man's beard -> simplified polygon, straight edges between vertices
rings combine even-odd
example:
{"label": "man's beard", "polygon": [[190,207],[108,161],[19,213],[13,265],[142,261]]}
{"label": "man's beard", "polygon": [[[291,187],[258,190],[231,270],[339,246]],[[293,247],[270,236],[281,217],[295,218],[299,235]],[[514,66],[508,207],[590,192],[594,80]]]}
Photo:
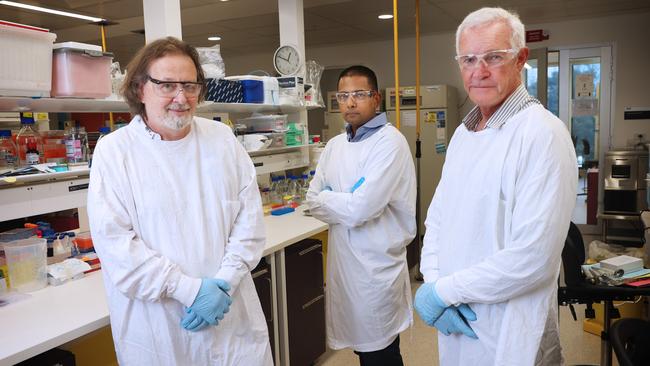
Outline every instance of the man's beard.
{"label": "man's beard", "polygon": [[192,114],[188,114],[184,116],[176,116],[171,114],[168,110],[189,110],[190,106],[187,104],[173,103],[168,106],[166,115],[162,118],[162,122],[165,127],[175,130],[180,130],[184,128],[190,124],[193,118]]}

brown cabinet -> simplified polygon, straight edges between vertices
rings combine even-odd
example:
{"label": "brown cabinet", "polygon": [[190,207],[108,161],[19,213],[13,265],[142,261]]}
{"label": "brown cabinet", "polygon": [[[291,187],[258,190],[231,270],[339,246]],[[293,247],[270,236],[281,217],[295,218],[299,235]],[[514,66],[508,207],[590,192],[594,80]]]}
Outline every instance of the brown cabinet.
{"label": "brown cabinet", "polygon": [[262,258],[259,264],[251,273],[257,292],[267,323],[271,348],[274,359],[275,357],[275,346],[274,328],[273,303],[272,278],[270,265],[266,262],[266,258]]}
{"label": "brown cabinet", "polygon": [[285,248],[286,285],[289,350],[289,360],[291,366],[305,366],[313,364],[326,350],[325,317],[325,297],[323,284],[322,255],[322,244],[319,240],[307,239]]}

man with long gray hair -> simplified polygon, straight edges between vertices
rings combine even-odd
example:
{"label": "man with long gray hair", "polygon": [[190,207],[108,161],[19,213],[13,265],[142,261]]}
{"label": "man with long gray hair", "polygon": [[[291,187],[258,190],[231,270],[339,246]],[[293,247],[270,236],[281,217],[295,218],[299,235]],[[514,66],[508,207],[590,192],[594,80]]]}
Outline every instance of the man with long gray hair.
{"label": "man with long gray hair", "polygon": [[170,37],[151,42],[139,51],[129,65],[122,92],[134,117],[128,126],[110,134],[97,143],[90,177],[88,208],[90,226],[96,250],[101,260],[115,350],[120,365],[273,365],[266,323],[250,272],[260,261],[265,242],[261,204],[253,162],[226,125],[193,116],[204,94],[204,77],[196,50],[186,42]]}
{"label": "man with long gray hair", "polygon": [[476,107],[469,112],[455,132],[449,147],[441,179],[428,211],[421,265],[425,283],[417,290],[414,307],[425,322],[439,330],[440,365],[558,365],[562,363],[557,317],[557,281],[560,269],[562,251],[576,198],[577,166],[572,141],[564,124],[529,95],[521,80],[521,71],[530,53],[524,42],[524,26],[516,15],[500,8],[483,8],[468,15],[458,28],[456,36],[456,57],[466,92]]}

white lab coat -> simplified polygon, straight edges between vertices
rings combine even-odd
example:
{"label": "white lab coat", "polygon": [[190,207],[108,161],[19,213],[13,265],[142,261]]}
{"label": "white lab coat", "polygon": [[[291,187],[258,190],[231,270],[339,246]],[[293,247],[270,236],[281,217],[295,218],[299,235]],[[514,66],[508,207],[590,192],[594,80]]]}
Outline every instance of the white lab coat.
{"label": "white lab coat", "polygon": [[[129,125],[104,137],[95,149],[88,196],[88,211],[94,244],[102,264],[113,337],[120,365],[272,365],[266,321],[250,273],[260,260],[265,242],[261,204],[254,167],[249,157],[226,126],[206,119],[194,118],[189,135],[178,141],[162,141],[151,134],[137,115]],[[200,286],[201,278],[224,278],[231,286],[232,304],[224,319],[216,326],[210,326],[198,332],[186,331],[180,324],[185,308],[191,306]]]}
{"label": "white lab coat", "polygon": [[[377,351],[387,347],[396,337],[412,323],[411,293],[406,258],[406,247],[415,235],[415,200],[416,192],[414,167],[406,140],[396,128],[388,124],[366,139],[358,142],[348,142],[345,133],[337,136],[328,142],[321,156],[307,195],[307,202],[314,217],[330,224],[327,259],[326,305],[327,335],[329,346],[333,349],[351,348],[363,352]],[[363,176],[366,181],[353,193],[349,193],[352,187]],[[333,191],[322,191],[325,186],[330,186]]]}
{"label": "white lab coat", "polygon": [[444,366],[461,365],[562,365],[557,319],[557,285],[563,248],[576,198],[577,178],[576,158],[571,139],[563,123],[540,105],[533,105],[521,111],[511,118],[499,129],[488,128],[478,132],[469,132],[462,123],[457,129],[450,144],[441,178],[427,215],[421,270],[427,283],[437,281],[436,289],[443,301],[456,305],[466,302],[476,313],[478,320],[470,324],[480,339],[476,340],[460,335],[445,336],[439,333],[440,364]]}

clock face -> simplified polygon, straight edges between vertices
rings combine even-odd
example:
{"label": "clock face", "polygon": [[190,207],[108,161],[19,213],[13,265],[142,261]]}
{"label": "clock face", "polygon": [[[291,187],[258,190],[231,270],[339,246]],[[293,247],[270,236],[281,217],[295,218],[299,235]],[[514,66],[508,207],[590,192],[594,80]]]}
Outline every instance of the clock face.
{"label": "clock face", "polygon": [[301,62],[299,54],[297,50],[293,46],[285,45],[277,49],[274,55],[274,65],[277,72],[282,75],[295,75],[300,68]]}

